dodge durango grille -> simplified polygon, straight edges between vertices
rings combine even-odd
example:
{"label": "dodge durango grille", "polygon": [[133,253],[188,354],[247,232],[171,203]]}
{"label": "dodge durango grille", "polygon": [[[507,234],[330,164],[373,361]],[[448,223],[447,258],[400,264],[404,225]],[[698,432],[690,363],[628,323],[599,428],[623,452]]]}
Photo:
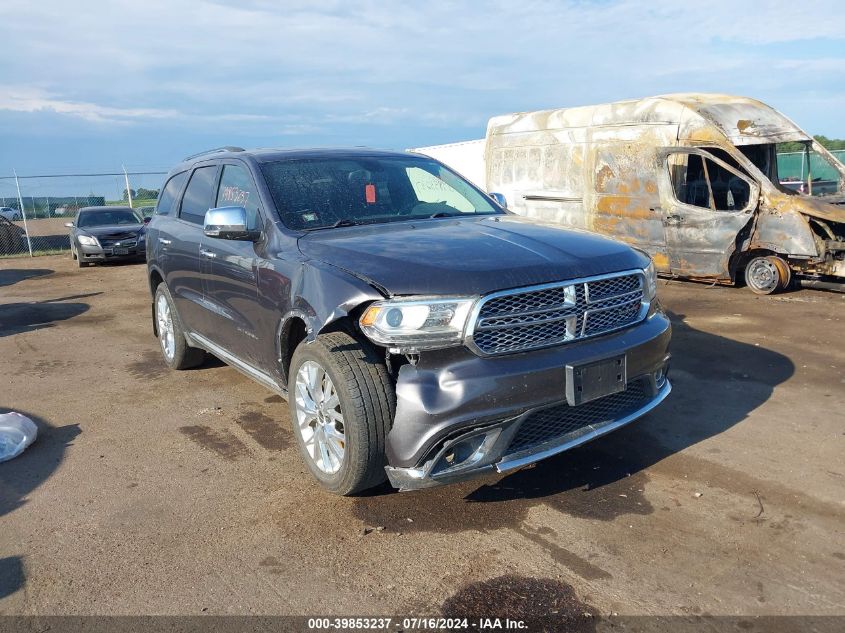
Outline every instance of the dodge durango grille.
{"label": "dodge durango grille", "polygon": [[631,325],[642,319],[647,309],[643,301],[643,276],[638,271],[495,293],[481,300],[470,330],[469,343],[483,355],[512,353],[547,347],[608,333]]}

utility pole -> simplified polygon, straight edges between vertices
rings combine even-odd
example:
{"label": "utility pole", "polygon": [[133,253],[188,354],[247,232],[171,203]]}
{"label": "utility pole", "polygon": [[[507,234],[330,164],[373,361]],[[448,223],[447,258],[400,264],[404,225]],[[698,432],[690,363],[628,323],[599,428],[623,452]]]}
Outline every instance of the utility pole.
{"label": "utility pole", "polygon": [[126,190],[129,204],[130,208],[133,208],[132,194],[131,191],[127,172],[124,165],[122,165],[125,181]]}
{"label": "utility pole", "polygon": [[28,248],[30,256],[33,257],[33,253],[32,249],[31,240],[28,230],[27,223],[26,214],[23,203],[18,177],[14,168],[13,170],[21,213],[22,219],[23,217],[24,228],[26,235]]}

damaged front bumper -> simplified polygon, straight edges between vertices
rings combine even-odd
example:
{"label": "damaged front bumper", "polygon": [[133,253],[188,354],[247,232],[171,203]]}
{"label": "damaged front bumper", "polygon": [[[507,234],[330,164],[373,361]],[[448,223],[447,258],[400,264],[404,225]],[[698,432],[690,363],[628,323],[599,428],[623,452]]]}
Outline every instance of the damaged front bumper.
{"label": "damaged front bumper", "polygon": [[[477,357],[466,349],[422,356],[417,366],[403,365],[397,383],[397,414],[387,442],[387,475],[392,485],[404,491],[452,483],[488,473],[502,473],[531,464],[590,441],[630,423],[654,409],[669,395],[672,386],[668,380],[670,325],[664,314],[658,313],[629,330],[588,341],[534,352],[491,358]],[[566,403],[566,366],[624,354],[628,370],[625,390],[575,406]]]}

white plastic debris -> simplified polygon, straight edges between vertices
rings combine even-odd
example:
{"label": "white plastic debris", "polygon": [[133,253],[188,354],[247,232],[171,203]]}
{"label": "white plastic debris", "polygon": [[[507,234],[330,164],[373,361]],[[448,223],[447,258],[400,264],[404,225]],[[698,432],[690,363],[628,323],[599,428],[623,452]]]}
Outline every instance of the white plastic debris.
{"label": "white plastic debris", "polygon": [[10,413],[0,414],[0,462],[6,461],[18,456],[37,438],[37,428],[34,422],[22,414],[12,412]]}

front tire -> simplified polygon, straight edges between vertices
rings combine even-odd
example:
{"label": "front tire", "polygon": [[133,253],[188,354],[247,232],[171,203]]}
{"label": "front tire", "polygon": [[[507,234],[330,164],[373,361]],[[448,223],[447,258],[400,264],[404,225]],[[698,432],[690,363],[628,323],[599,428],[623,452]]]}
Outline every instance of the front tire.
{"label": "front tire", "polygon": [[783,287],[784,280],[781,272],[781,268],[773,260],[778,258],[766,256],[758,256],[750,260],[747,264],[745,270],[745,278],[746,284],[751,291],[759,295],[767,295],[775,293]]}
{"label": "front tire", "polygon": [[324,488],[337,495],[353,495],[385,481],[385,441],[392,424],[395,410],[395,391],[383,361],[371,346],[361,342],[344,332],[320,334],[314,342],[300,344],[292,358],[289,375],[289,398],[293,428],[303,458],[311,472]]}
{"label": "front tire", "polygon": [[157,286],[154,298],[156,325],[160,346],[165,363],[172,369],[179,370],[186,369],[200,365],[205,360],[205,351],[188,346],[183,327],[176,311],[170,294],[165,284],[161,283]]}

